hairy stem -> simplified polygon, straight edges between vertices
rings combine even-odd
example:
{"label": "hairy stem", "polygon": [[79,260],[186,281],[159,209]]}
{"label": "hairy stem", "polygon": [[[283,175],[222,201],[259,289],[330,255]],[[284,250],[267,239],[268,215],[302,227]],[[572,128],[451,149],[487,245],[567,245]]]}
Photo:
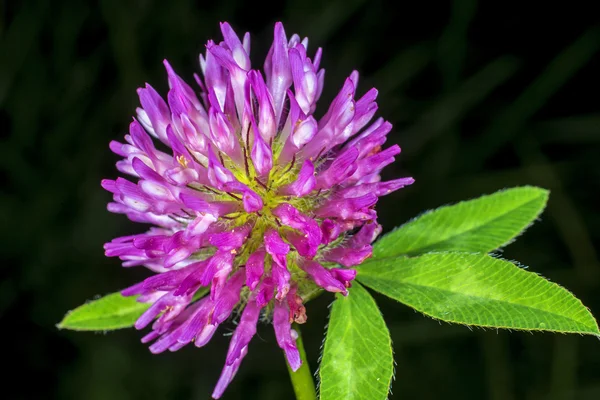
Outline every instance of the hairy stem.
{"label": "hairy stem", "polygon": [[312,374],[309,367],[298,323],[293,325],[293,329],[298,333],[298,337],[296,341],[296,344],[299,351],[302,362],[301,367],[295,372],[292,371],[288,363],[286,363],[292,384],[297,400],[317,400],[316,392]]}

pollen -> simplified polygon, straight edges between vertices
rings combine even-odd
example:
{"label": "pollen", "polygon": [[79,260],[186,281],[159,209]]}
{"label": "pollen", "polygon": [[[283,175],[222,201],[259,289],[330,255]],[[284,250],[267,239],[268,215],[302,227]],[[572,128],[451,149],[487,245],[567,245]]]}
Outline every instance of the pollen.
{"label": "pollen", "polygon": [[182,155],[180,155],[176,157],[177,162],[180,164],[182,168],[187,168],[188,166],[188,161],[186,157]]}

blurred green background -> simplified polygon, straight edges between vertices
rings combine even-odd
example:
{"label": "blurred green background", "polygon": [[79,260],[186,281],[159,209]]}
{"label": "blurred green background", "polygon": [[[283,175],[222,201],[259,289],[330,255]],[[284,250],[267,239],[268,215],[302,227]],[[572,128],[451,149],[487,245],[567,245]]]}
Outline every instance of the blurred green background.
{"label": "blurred green background", "polygon": [[[385,170],[385,177],[412,175],[417,183],[379,201],[380,221],[387,231],[426,209],[515,185],[535,184],[552,190],[549,206],[539,222],[502,253],[505,258],[517,260],[572,291],[600,317],[600,266],[596,247],[600,240],[600,167],[600,103],[598,99],[600,60],[600,21],[591,1],[557,3],[473,0],[404,2],[378,0],[282,1],[268,5],[243,0],[205,2],[186,0],[20,1],[0,1],[0,220],[1,228],[0,313],[2,334],[2,399],[208,399],[224,361],[228,338],[218,334],[206,349],[189,348],[155,357],[139,341],[142,333],[129,330],[100,334],[59,331],[54,327],[66,311],[90,299],[130,285],[146,275],[143,270],[122,269],[117,260],[104,258],[102,244],[114,237],[144,230],[124,217],[107,213],[105,206],[111,196],[100,188],[100,179],[117,175],[108,142],[123,137],[137,103],[135,89],[148,81],[165,95],[167,86],[161,60],[166,57],[186,79],[199,70],[197,56],[209,38],[220,39],[218,21],[229,20],[239,33],[251,31],[253,66],[261,65],[271,40],[273,23],[282,19],[288,32],[310,37],[311,48],[325,47],[326,88],[320,104],[326,104],[354,67],[362,73],[360,93],[375,85],[379,90],[380,114],[395,124],[387,144],[399,143],[403,150],[396,163]],[[484,330],[437,323],[383,297],[376,296],[391,330],[397,366],[392,399],[600,399],[600,342],[590,337]],[[225,399],[293,399],[283,358],[269,326],[263,325]],[[308,305],[309,320],[303,331],[312,368],[316,368],[331,296],[323,296]],[[220,333],[232,332],[233,324],[225,324]]]}

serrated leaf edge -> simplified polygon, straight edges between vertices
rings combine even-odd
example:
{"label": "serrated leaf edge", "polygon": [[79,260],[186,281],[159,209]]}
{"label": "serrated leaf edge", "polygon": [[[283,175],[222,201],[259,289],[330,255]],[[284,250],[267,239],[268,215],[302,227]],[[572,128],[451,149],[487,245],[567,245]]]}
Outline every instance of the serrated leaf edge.
{"label": "serrated leaf edge", "polygon": [[[389,232],[377,240],[373,245],[375,249],[380,242],[388,236],[393,234],[397,231],[423,217],[438,211],[473,201],[482,199],[510,191],[524,189],[533,189],[538,190],[541,196],[532,197],[529,201],[522,203],[519,207],[524,206],[543,197],[544,201],[543,205],[530,223],[524,227],[514,236],[497,247],[485,250],[485,252],[491,252],[495,250],[499,250],[513,243],[516,239],[527,231],[539,218],[546,208],[550,193],[550,190],[532,185],[519,186],[501,189],[495,192],[464,200],[454,203],[449,203],[433,209],[427,210],[407,221]],[[391,257],[406,255],[407,256],[417,256],[429,253],[436,250],[430,249],[428,252],[426,249],[405,253],[399,253]],[[488,222],[496,220],[516,210],[513,209],[486,222]],[[380,257],[376,256],[374,251],[373,258],[364,262],[366,263],[372,260],[379,260],[388,257]],[[478,226],[459,233],[461,235],[473,230],[481,228],[483,225]]]}
{"label": "serrated leaf edge", "polygon": [[[581,300],[570,291],[564,287],[544,277],[539,273],[528,271],[534,273],[552,285],[562,289],[571,295],[588,313],[594,324],[595,333],[591,331],[587,332],[583,331],[579,332],[533,328],[520,328],[482,324],[466,324],[456,321],[450,319],[446,320],[438,318],[426,312],[419,310],[410,304],[400,301],[381,292],[367,283],[361,280],[360,273],[361,267],[368,262],[365,262],[358,267],[356,280],[366,287],[392,300],[405,305],[430,318],[437,321],[457,325],[462,325],[468,327],[472,327],[496,329],[501,329],[531,332],[549,332],[567,334],[572,334],[589,335],[594,336],[600,339],[600,327],[596,319],[589,308],[583,304]],[[525,269],[526,267],[517,264],[513,261],[507,260],[494,255],[483,253],[453,252],[431,252],[411,257],[403,255],[386,257],[370,260],[368,261],[379,261],[391,258],[414,258],[429,254],[477,254],[486,255],[493,258],[508,262],[519,268]],[[561,314],[555,314],[560,316],[564,318]],[[544,311],[552,314],[552,312]]]}

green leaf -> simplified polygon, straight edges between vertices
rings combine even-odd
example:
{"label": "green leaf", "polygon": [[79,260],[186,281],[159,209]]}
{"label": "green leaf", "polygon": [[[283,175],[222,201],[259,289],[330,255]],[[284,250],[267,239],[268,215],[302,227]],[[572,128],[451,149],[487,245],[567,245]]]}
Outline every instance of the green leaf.
{"label": "green leaf", "polygon": [[427,315],[447,322],[486,327],[532,330],[537,330],[600,335],[598,325],[587,308],[567,290],[507,261],[482,254],[454,253],[432,253],[413,258],[401,257],[367,261],[358,268],[358,278],[360,282],[377,291],[403,303]]}
{"label": "green leaf", "polygon": [[[60,329],[67,329],[79,331],[105,331],[132,327],[137,319],[150,307],[150,304],[136,302],[137,296],[132,296],[126,297],[117,292],[105,296],[99,299],[87,303],[69,312],[57,326]],[[203,287],[193,296],[197,299],[203,296],[208,292],[209,288]]]}
{"label": "green leaf", "polygon": [[387,398],[393,372],[393,359],[390,336],[384,320],[374,300],[366,290],[356,282],[349,291],[349,295],[345,297],[338,295],[333,305],[324,345],[324,352],[319,370],[320,380],[320,400],[383,400]]}
{"label": "green leaf", "polygon": [[137,296],[126,297],[117,292],[87,303],[69,312],[57,326],[59,329],[68,329],[82,331],[111,330],[132,327],[139,316],[149,308],[150,304],[144,303],[140,303],[136,301]]}
{"label": "green leaf", "polygon": [[539,216],[547,203],[549,191],[529,185],[500,191],[472,200],[464,201],[454,205],[446,206],[427,212],[386,235],[374,245],[374,257],[387,257],[401,255],[416,255],[434,251],[488,252],[507,245]]}

